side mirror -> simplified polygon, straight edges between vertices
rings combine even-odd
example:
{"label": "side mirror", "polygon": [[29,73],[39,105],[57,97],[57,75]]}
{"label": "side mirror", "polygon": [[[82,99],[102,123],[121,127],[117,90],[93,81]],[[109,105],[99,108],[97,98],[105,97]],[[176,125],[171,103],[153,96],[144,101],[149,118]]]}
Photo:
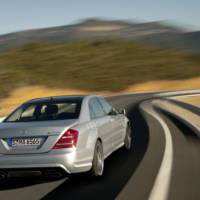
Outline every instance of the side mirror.
{"label": "side mirror", "polygon": [[126,115],[126,110],[123,108],[119,109],[118,108],[118,113],[121,114]]}
{"label": "side mirror", "polygon": [[118,111],[114,108],[113,107],[109,114],[110,115],[117,115],[118,113]]}

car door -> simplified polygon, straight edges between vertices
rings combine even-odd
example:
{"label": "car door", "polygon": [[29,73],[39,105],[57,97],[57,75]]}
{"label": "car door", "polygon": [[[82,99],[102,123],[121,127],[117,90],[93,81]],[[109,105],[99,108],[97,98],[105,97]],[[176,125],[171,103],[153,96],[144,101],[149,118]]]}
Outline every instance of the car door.
{"label": "car door", "polygon": [[113,147],[111,129],[112,131],[112,125],[110,120],[110,116],[106,115],[101,105],[98,101],[97,98],[93,97],[89,102],[89,106],[91,118],[91,122],[95,125],[97,129],[98,135],[102,140],[103,144],[104,155],[106,156],[112,152]]}
{"label": "car door", "polygon": [[108,115],[111,117],[112,129],[112,139],[113,147],[114,149],[118,147],[118,146],[122,144],[123,140],[124,133],[124,129],[123,124],[124,124],[123,115],[118,114],[118,112],[114,109],[113,108],[106,100],[102,98],[98,98],[98,99],[106,113]]}
{"label": "car door", "polygon": [[116,134],[115,135],[115,143],[114,145],[116,148],[123,143],[124,139],[124,135],[126,130],[124,129],[126,129],[125,124],[124,115],[120,114],[116,111],[115,110],[112,116],[113,120],[113,126],[115,130],[114,130]]}

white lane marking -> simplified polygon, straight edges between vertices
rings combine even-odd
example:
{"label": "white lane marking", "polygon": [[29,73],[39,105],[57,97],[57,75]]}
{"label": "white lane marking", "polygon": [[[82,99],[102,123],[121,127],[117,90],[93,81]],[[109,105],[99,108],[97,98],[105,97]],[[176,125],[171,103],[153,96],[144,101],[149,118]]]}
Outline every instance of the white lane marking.
{"label": "white lane marking", "polygon": [[171,178],[171,174],[173,161],[173,150],[172,137],[169,129],[165,122],[163,121],[153,109],[153,108],[149,106],[149,102],[145,102],[141,104],[141,108],[152,116],[157,120],[158,120],[162,127],[164,131],[165,137],[165,148],[163,157],[161,165],[158,173],[156,178],[152,189],[149,198],[149,200],[166,200],[168,199],[168,195]]}

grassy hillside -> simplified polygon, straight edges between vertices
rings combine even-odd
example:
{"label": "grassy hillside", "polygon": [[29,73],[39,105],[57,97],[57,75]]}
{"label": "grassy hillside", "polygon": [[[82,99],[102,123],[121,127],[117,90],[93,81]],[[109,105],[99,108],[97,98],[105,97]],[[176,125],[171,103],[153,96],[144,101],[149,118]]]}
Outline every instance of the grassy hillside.
{"label": "grassy hillside", "polygon": [[124,89],[131,85],[148,81],[157,80],[173,80],[190,78],[200,76],[200,59],[197,57],[186,55],[175,51],[156,48],[145,47],[135,42],[113,41],[105,41],[72,42],[60,43],[30,43],[18,49],[0,53],[0,97],[4,97],[14,88],[29,85],[41,85],[53,87],[78,89],[78,90],[101,91],[119,91]]}
{"label": "grassy hillside", "polygon": [[165,48],[171,48],[184,51],[194,55],[195,54],[199,56],[200,54],[200,31],[195,31],[197,32],[176,33],[164,33],[148,35],[143,37],[142,40],[143,43],[148,44],[154,45],[158,47]]}

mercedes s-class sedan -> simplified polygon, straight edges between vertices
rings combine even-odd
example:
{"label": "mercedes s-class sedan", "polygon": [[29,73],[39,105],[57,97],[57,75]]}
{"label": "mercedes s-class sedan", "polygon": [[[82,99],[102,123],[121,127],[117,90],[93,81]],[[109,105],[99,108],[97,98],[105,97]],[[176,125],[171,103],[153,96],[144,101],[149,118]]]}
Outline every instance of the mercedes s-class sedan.
{"label": "mercedes s-class sedan", "polygon": [[120,112],[115,109],[102,97],[91,95],[86,96],[64,96],[43,98],[30,100],[19,107],[0,123],[0,177],[40,176],[53,177],[58,177],[69,174],[89,171],[92,176],[102,176],[104,167],[104,160],[113,152],[121,147],[123,147],[128,150],[131,148],[131,134],[130,123],[123,110]]}

